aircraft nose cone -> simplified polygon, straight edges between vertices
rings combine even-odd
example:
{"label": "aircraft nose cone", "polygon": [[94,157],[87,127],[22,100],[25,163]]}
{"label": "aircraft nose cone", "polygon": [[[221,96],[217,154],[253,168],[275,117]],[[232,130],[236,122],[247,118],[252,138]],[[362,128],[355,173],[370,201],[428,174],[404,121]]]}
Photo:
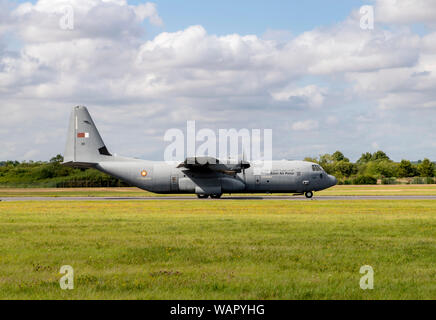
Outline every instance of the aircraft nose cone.
{"label": "aircraft nose cone", "polygon": [[336,177],[335,177],[331,175],[329,176],[331,183],[331,185],[334,186],[337,184],[337,180]]}

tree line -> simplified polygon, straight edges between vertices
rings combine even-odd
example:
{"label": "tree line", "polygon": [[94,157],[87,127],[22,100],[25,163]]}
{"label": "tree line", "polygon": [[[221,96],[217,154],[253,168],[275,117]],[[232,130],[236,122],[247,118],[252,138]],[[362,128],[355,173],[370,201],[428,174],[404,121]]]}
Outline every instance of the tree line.
{"label": "tree line", "polygon": [[315,162],[321,165],[327,173],[331,174],[337,177],[340,183],[347,184],[375,184],[379,181],[384,184],[398,183],[398,178],[408,183],[434,183],[435,171],[435,164],[426,158],[415,163],[404,159],[399,162],[393,162],[384,151],[378,151],[371,153],[367,152],[362,154],[360,158],[354,163],[349,160],[342,152],[337,151],[332,154],[328,154],[320,155],[319,158],[305,158],[305,160]]}
{"label": "tree line", "polygon": [[57,188],[80,187],[123,187],[129,185],[122,181],[94,169],[78,169],[62,166],[63,159],[63,155],[58,155],[45,162],[40,161],[36,162],[32,161],[25,162],[11,161],[4,161],[0,162],[0,187],[52,187]]}
{"label": "tree line", "polygon": [[[310,161],[320,164],[326,172],[337,177],[340,184],[375,184],[379,182],[383,184],[404,183],[435,183],[435,164],[428,159],[413,163],[407,159],[397,162],[392,161],[385,152],[379,151],[372,153],[363,153],[355,163],[351,162],[342,152],[337,151],[332,154],[321,155],[317,158],[305,158],[306,161]],[[62,155],[58,155],[45,162],[40,161],[36,162],[0,161],[0,187],[120,187],[129,186],[125,182],[93,169],[78,169],[62,166],[63,159]]]}

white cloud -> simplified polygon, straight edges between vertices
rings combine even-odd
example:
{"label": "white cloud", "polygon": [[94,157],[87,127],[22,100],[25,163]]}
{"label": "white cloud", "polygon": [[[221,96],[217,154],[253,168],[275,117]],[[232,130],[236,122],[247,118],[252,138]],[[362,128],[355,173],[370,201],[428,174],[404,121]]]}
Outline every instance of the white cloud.
{"label": "white cloud", "polygon": [[262,39],[267,40],[271,40],[280,42],[285,43],[290,41],[293,37],[293,35],[291,31],[287,30],[267,29],[262,35]]}
{"label": "white cloud", "polygon": [[328,116],[326,120],[326,123],[329,125],[333,126],[338,124],[339,122],[338,118],[335,116]]}
{"label": "white cloud", "polygon": [[292,124],[292,129],[296,131],[305,131],[314,130],[318,128],[318,121],[314,120],[307,120],[303,121],[299,121]]}
{"label": "white cloud", "polygon": [[[11,13],[9,23],[26,43],[37,42],[59,42],[82,38],[107,38],[111,39],[118,38],[118,41],[133,41],[144,33],[142,22],[147,19],[152,25],[162,26],[163,22],[157,12],[156,5],[153,3],[140,4],[136,6],[130,5],[124,0],[39,0],[34,4],[27,2],[20,5]],[[60,27],[60,20],[64,18],[67,12],[65,8],[71,8],[73,13],[73,30],[65,30]]]}
{"label": "white cloud", "polygon": [[163,26],[163,21],[159,15],[157,11],[157,6],[153,3],[144,3],[146,4],[141,4],[133,8],[136,14],[140,21],[142,21],[146,19],[149,19],[151,24],[158,26]]}
{"label": "white cloud", "polygon": [[274,92],[270,92],[273,98],[278,101],[287,101],[295,105],[299,105],[317,108],[322,106],[325,98],[326,90],[315,85],[304,86],[306,87],[295,88],[292,86],[284,88]]}
{"label": "white cloud", "polygon": [[436,84],[436,47],[434,47],[432,40],[436,39],[436,33],[431,33],[420,38],[416,45],[420,53],[415,64],[401,67],[379,69],[370,72],[350,73],[346,73],[346,78],[354,84],[354,92],[359,96],[376,100],[380,108],[387,109],[397,109],[406,108],[410,109],[429,108],[436,108],[436,93],[433,89]]}
{"label": "white cloud", "polygon": [[[342,123],[350,139],[367,129],[355,127],[355,123],[382,108],[399,109],[434,110],[436,76],[436,33],[420,36],[405,28],[367,31],[360,30],[358,17],[352,15],[344,21],[328,28],[321,27],[292,37],[287,33],[272,33],[262,36],[233,34],[221,36],[211,35],[201,26],[192,26],[176,32],[162,32],[154,38],[145,40],[144,19],[157,26],[163,23],[154,4],[129,5],[123,0],[73,0],[57,1],[40,0],[33,4],[23,4],[13,11],[7,9],[0,11],[0,38],[3,30],[15,30],[15,37],[22,46],[14,52],[0,48],[0,126],[12,132],[11,137],[16,144],[2,144],[1,158],[24,158],[26,151],[38,142],[39,158],[48,158],[63,149],[68,114],[72,105],[87,104],[100,127],[114,145],[117,153],[138,156],[137,152],[153,152],[152,157],[161,160],[164,143],[158,140],[169,127],[184,127],[185,120],[198,120],[205,126],[227,128],[274,128],[274,146],[277,153],[285,156],[291,143],[295,150],[307,150],[294,144],[303,143],[299,131],[312,137],[311,145],[335,145],[346,140],[335,124]],[[71,31],[60,30],[57,7],[67,3],[73,4],[75,11],[75,28]],[[318,133],[320,122],[328,125],[328,132]],[[287,120],[311,118],[288,125]],[[37,140],[25,142],[30,132]],[[47,127],[58,134],[44,134]],[[359,112],[353,109],[359,104],[365,107]],[[292,154],[292,158],[305,156]],[[17,127],[29,132],[17,131]]]}
{"label": "white cloud", "polygon": [[377,21],[388,23],[408,24],[421,22],[431,25],[436,26],[435,16],[436,18],[436,2],[433,0],[376,0],[375,15]]}

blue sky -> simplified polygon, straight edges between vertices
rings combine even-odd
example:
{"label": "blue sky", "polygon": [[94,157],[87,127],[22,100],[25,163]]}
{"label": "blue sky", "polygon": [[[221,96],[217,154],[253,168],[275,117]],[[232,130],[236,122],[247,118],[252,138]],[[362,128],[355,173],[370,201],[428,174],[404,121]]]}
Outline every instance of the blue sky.
{"label": "blue sky", "polygon": [[[354,0],[329,0],[284,1],[274,0],[269,1],[253,0],[239,0],[235,1],[225,0],[215,1],[193,0],[184,1],[162,0],[156,2],[159,12],[165,23],[165,30],[171,32],[183,29],[195,24],[201,25],[210,33],[221,35],[234,33],[262,35],[267,29],[288,30],[296,34],[312,29],[321,25],[328,25],[345,19],[353,9],[359,8],[366,1]],[[129,3],[137,4],[142,2],[130,0]]]}
{"label": "blue sky", "polygon": [[[371,4],[371,1],[353,0],[317,0],[295,1],[272,0],[268,1],[256,0],[224,0],[216,1],[194,0],[179,1],[175,0],[158,0],[153,2],[157,4],[157,8],[165,23],[163,30],[169,32],[181,30],[196,24],[201,25],[210,33],[220,35],[235,33],[242,34],[253,34],[262,35],[267,29],[286,30],[296,34],[324,25],[329,25],[343,20],[354,10],[365,4]],[[128,0],[129,4],[136,5],[148,2],[139,0]],[[36,4],[37,0],[18,0],[17,3],[30,2]]]}
{"label": "blue sky", "polygon": [[[227,0],[215,1],[193,0],[180,1],[170,0],[156,0],[156,4],[160,15],[165,23],[163,27],[156,28],[148,24],[148,35],[152,37],[162,31],[173,32],[184,29],[195,24],[202,25],[210,34],[224,35],[234,33],[245,35],[250,34],[262,35],[268,30],[285,30],[295,35],[322,26],[328,26],[344,20],[352,10],[357,10],[363,5],[373,5],[375,1],[369,0],[312,0],[300,1],[272,0],[268,1],[256,0],[241,0],[233,1]],[[428,33],[428,29],[424,27],[422,23],[415,23],[410,25],[414,31],[420,34]],[[129,4],[136,5],[148,2],[143,0],[127,0]],[[16,3],[22,3],[27,2],[36,3],[38,0],[12,0]]]}

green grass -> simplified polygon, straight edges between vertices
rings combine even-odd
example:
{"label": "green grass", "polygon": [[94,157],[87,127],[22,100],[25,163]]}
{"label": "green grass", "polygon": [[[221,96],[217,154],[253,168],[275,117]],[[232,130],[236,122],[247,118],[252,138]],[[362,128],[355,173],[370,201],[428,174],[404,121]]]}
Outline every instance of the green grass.
{"label": "green grass", "polygon": [[[227,201],[63,202],[0,202],[0,299],[246,299],[436,299],[436,200],[372,201],[236,201]],[[72,265],[75,271],[75,290],[62,291],[59,287],[59,270],[62,265]],[[362,265],[371,265],[375,270],[374,290],[361,290],[359,286],[359,270]]]}
{"label": "green grass", "polygon": [[[0,197],[121,197],[146,197],[167,196],[165,195],[161,195],[145,191],[138,188],[131,187],[123,188],[119,188],[113,187],[115,188],[0,188]],[[180,196],[186,196],[185,194]]]}

